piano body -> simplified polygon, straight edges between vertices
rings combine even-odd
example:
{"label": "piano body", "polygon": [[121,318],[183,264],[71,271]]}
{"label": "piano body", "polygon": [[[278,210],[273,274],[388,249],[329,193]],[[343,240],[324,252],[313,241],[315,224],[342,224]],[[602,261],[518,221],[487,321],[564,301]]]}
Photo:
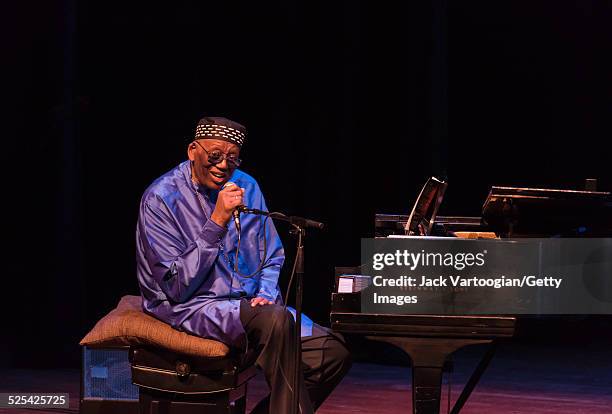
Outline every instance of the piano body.
{"label": "piano body", "polygon": [[[465,346],[481,344],[488,345],[487,350],[456,401],[451,413],[459,413],[494,354],[498,341],[515,336],[517,317],[512,315],[453,315],[367,314],[361,312],[360,292],[352,293],[333,293],[330,318],[332,329],[346,334],[361,335],[370,340],[385,342],[399,348],[409,355],[412,361],[412,390],[413,414],[438,414],[440,409],[441,383],[445,362],[453,352]],[[441,197],[437,199],[438,206],[424,206],[422,214],[415,214],[414,209],[411,215],[377,214],[375,220],[375,236],[380,237],[405,234],[413,231],[426,230],[424,235],[465,238],[572,237],[598,237],[612,235],[612,201],[608,192],[558,190],[502,187],[492,187],[482,210],[482,217],[471,217],[435,216]],[[336,281],[341,274],[360,274],[360,267],[336,267]],[[414,206],[416,210],[423,195],[423,190]],[[426,210],[434,213],[427,218]],[[421,223],[414,223],[415,216]],[[434,194],[429,200],[437,200]]]}

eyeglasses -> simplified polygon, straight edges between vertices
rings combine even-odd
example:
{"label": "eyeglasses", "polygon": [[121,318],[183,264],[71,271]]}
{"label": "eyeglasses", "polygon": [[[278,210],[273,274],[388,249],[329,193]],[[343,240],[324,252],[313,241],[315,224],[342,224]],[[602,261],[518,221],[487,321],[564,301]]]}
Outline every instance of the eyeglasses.
{"label": "eyeglasses", "polygon": [[225,159],[229,165],[230,168],[236,168],[241,164],[242,160],[236,156],[232,154],[225,154],[218,150],[208,151],[196,140],[194,142],[198,144],[208,155],[208,162],[214,165],[220,163]]}

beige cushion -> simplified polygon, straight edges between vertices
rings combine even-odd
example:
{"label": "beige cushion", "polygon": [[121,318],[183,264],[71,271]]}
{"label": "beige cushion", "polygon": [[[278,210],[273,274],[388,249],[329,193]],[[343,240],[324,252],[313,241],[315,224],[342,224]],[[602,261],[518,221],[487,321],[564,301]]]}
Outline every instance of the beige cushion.
{"label": "beige cushion", "polygon": [[142,307],[142,298],[138,296],[126,296],[122,297],[117,307],[101,319],[87,335],[80,341],[80,345],[99,348],[108,347],[145,345],[159,347],[178,353],[203,357],[222,357],[228,354],[229,348],[221,342],[192,335],[174,329],[169,325],[143,312]]}

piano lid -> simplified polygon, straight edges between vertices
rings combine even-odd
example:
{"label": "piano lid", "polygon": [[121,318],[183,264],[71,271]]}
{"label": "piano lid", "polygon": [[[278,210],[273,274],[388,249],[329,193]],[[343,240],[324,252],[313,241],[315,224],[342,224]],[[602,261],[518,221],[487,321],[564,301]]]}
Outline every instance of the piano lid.
{"label": "piano lid", "polygon": [[573,237],[578,236],[603,236],[612,234],[612,202],[609,192],[530,188],[504,187],[492,186],[483,207],[482,214],[483,222],[489,226],[492,230],[506,237],[540,237],[563,236]]}
{"label": "piano lid", "polygon": [[[492,232],[502,237],[593,237],[612,236],[612,199],[611,192],[532,188],[492,186],[482,209],[482,217],[436,216],[438,204],[435,209],[435,213],[430,216],[432,220],[426,234],[436,236],[453,236],[461,232]],[[406,234],[405,229],[423,222],[404,214],[375,214],[375,237],[386,237],[393,234]],[[418,199],[413,209],[417,209]]]}

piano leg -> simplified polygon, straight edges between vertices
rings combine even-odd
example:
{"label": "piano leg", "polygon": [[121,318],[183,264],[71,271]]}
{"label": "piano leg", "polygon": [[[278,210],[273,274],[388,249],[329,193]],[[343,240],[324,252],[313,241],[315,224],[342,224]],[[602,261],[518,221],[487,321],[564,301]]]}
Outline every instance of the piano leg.
{"label": "piano leg", "polygon": [[[371,340],[385,342],[398,347],[408,354],[412,361],[412,373],[413,381],[412,390],[413,414],[439,414],[440,410],[441,384],[443,367],[446,360],[452,353],[464,346],[482,344],[491,344],[493,339],[477,339],[445,338],[443,342],[438,338],[417,338],[382,336],[366,336]],[[471,387],[475,386],[474,382]]]}
{"label": "piano leg", "polygon": [[493,341],[489,347],[476,368],[470,377],[460,395],[456,401],[450,414],[459,414],[460,411],[478,382],[480,378],[488,366],[494,355],[497,348],[497,342]]}
{"label": "piano leg", "polygon": [[413,381],[412,396],[414,413],[439,413],[441,392],[442,367],[426,367],[415,365],[412,372]]}

